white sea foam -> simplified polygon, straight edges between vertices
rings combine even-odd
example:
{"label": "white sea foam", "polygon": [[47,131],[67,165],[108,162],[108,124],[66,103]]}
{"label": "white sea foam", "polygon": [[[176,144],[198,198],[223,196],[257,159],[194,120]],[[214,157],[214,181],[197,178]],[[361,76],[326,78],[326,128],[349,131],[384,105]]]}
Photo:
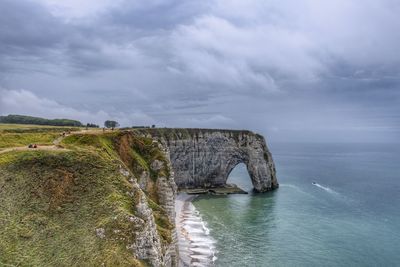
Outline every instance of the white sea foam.
{"label": "white sea foam", "polygon": [[178,197],[177,200],[177,223],[178,239],[180,250],[180,263],[184,266],[197,266],[201,267],[206,266],[213,266],[216,259],[216,242],[210,235],[210,231],[207,227],[206,222],[203,221],[199,213],[195,208],[193,204],[188,200],[188,196]]}

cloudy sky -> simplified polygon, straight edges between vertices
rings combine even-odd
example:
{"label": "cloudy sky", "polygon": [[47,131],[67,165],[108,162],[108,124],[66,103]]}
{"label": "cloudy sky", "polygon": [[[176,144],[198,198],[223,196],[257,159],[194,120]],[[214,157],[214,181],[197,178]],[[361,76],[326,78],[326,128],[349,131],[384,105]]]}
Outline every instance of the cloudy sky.
{"label": "cloudy sky", "polygon": [[47,117],[66,117],[88,122],[102,123],[106,119],[116,119],[124,126],[150,124],[173,127],[199,127],[249,129],[262,133],[271,141],[386,142],[398,141],[400,135],[400,2],[396,0],[337,0],[331,1],[309,0],[146,0],[0,0],[0,114],[23,114]]}

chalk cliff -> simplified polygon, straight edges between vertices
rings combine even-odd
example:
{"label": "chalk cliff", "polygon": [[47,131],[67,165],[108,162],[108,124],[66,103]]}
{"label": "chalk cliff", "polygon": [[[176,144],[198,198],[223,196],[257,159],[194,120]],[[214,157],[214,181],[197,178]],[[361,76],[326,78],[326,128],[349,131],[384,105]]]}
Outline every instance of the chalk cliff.
{"label": "chalk cliff", "polygon": [[[183,189],[211,188],[225,186],[230,173],[239,162],[246,164],[255,192],[264,192],[272,190],[278,187],[274,162],[266,144],[264,137],[249,131],[198,129],[170,129],[160,128],[156,129],[135,130],[134,133],[152,139],[158,144],[158,148],[164,152],[165,162],[153,161],[150,167],[153,172],[161,168],[167,168],[170,172],[164,177],[159,177],[155,186],[158,197],[158,203],[167,213],[171,222],[175,216],[174,203],[176,195],[176,187]],[[156,257],[152,257],[152,262],[160,262],[161,257],[162,263],[174,267],[178,262],[178,254],[176,230],[171,231],[172,239],[167,251],[163,248],[164,253],[157,253]],[[144,171],[138,179],[140,186],[145,192],[149,192],[148,188],[151,183],[148,172]],[[127,132],[129,136],[133,132]]]}
{"label": "chalk cliff", "polygon": [[143,260],[147,260],[151,266],[177,266],[178,251],[177,240],[177,236],[175,226],[175,214],[174,203],[177,190],[169,157],[168,149],[158,142],[148,137],[143,137],[139,138],[134,132],[129,131],[119,134],[114,140],[119,157],[127,168],[121,171],[131,178],[129,180],[140,193],[138,204],[136,206],[137,214],[145,223],[136,234],[135,242],[129,247],[136,258]]}
{"label": "chalk cliff", "polygon": [[247,167],[255,191],[260,192],[266,192],[278,187],[274,163],[270,152],[269,151],[264,137],[249,131],[227,130],[199,129],[157,129],[149,131],[152,136],[169,148],[172,167],[175,173],[175,182],[179,188],[203,188],[224,186],[231,171],[240,163],[244,163]]}

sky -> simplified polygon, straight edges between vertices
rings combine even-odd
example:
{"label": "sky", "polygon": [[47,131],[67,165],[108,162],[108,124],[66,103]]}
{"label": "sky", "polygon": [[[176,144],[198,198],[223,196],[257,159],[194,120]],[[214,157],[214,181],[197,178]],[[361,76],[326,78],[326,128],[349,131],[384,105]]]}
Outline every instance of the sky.
{"label": "sky", "polygon": [[107,119],[117,120],[123,126],[156,124],[161,127],[183,127],[249,129],[265,135],[270,142],[400,142],[400,2],[396,0],[337,0],[331,1],[309,0],[147,0],[0,0],[0,114],[20,114],[53,118],[68,118],[101,124]]}

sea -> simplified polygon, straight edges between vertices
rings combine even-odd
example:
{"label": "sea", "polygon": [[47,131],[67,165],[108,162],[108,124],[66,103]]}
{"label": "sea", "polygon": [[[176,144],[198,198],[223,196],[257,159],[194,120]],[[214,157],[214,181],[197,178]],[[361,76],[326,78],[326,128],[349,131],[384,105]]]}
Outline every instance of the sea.
{"label": "sea", "polygon": [[192,201],[193,214],[201,223],[201,228],[205,229],[202,238],[209,238],[202,244],[210,244],[209,248],[212,252],[212,261],[206,265],[231,267],[256,266],[400,266],[400,144],[320,143],[273,143],[269,146],[276,165],[279,189],[269,193],[257,194],[252,192],[252,185],[245,165],[241,164],[236,167],[229,176],[228,183],[235,183],[248,191],[248,195],[210,196],[201,196]]}

